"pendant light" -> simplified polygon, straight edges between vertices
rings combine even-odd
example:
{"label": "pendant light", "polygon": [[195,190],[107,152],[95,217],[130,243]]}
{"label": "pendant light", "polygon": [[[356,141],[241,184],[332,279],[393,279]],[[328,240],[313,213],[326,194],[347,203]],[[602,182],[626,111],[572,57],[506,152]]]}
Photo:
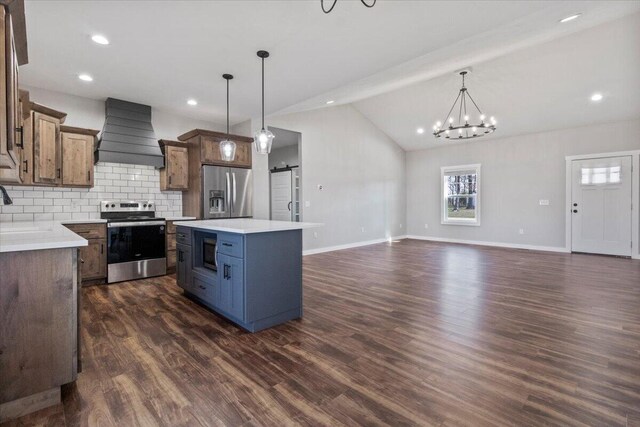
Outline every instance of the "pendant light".
{"label": "pendant light", "polygon": [[229,81],[233,79],[233,75],[229,74],[223,74],[223,78],[226,80],[227,88],[227,134],[226,139],[219,144],[220,153],[222,161],[235,161],[236,143],[230,139],[229,126]]}
{"label": "pendant light", "polygon": [[270,131],[265,129],[264,122],[264,59],[269,57],[269,52],[263,50],[257,51],[257,56],[261,58],[262,62],[262,125],[261,130],[255,133],[254,138],[254,143],[257,153],[262,154],[269,154],[271,150],[272,143],[274,136]]}
{"label": "pendant light", "polygon": [[[469,93],[465,85],[465,77],[468,71],[464,70],[459,73],[462,78],[462,86],[449,112],[445,118],[444,125],[442,121],[438,121],[433,128],[433,135],[437,138],[444,136],[445,139],[471,139],[481,137],[485,135],[493,133],[496,129],[497,122],[493,116],[487,120],[485,116]],[[470,117],[467,111],[467,98],[473,104],[469,107],[475,107],[478,115],[478,121]],[[451,113],[458,110],[458,119],[456,124]],[[458,132],[454,133],[455,129]]]}

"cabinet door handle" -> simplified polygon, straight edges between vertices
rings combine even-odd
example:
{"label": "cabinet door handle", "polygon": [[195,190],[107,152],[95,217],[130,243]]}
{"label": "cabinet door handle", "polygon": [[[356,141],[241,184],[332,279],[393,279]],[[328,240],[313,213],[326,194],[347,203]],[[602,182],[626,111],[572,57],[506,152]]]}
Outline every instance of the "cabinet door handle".
{"label": "cabinet door handle", "polygon": [[24,167],[23,171],[24,173],[28,173],[29,170],[28,165],[28,160],[24,160],[23,163],[24,163]]}
{"label": "cabinet door handle", "polygon": [[169,179],[169,185],[171,185],[172,181],[172,177],[170,174]]}
{"label": "cabinet door handle", "polygon": [[60,178],[61,176],[61,170],[59,167],[57,170],[57,178]]}
{"label": "cabinet door handle", "polygon": [[226,243],[222,243],[223,246],[230,247],[233,245],[229,243],[224,242]]}
{"label": "cabinet door handle", "polygon": [[104,252],[104,244],[101,244],[101,254],[105,253]]}
{"label": "cabinet door handle", "polygon": [[19,126],[21,127],[15,128],[16,132],[20,132],[21,137],[20,138],[20,144],[15,144],[19,147],[23,149],[24,147],[24,135],[23,126]]}
{"label": "cabinet door handle", "polygon": [[87,171],[87,181],[90,182],[91,178],[91,172],[89,171]]}

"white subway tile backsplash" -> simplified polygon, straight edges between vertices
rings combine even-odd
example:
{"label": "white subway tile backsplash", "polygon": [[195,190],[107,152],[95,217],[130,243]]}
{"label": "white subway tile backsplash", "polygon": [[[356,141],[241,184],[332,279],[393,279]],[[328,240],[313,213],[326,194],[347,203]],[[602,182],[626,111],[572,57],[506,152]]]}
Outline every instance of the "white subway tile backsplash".
{"label": "white subway tile backsplash", "polygon": [[137,166],[113,163],[101,163],[95,166],[94,179],[94,187],[90,189],[82,188],[51,188],[20,186],[4,186],[15,203],[11,205],[0,205],[0,222],[31,220],[47,220],[92,219],[99,218],[99,202],[103,200],[151,200],[155,202],[157,211],[162,212],[162,216],[182,216],[182,192],[160,192],[159,177],[159,171],[151,166]]}

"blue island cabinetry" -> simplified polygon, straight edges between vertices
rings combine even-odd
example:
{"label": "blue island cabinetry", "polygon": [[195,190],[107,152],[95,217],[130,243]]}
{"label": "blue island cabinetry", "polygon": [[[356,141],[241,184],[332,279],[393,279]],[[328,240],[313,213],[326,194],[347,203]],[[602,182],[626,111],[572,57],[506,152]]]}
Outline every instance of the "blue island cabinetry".
{"label": "blue island cabinetry", "polygon": [[245,329],[254,332],[302,317],[302,233],[301,229],[244,234],[178,226],[176,234],[176,266],[177,284],[184,289],[186,295]]}

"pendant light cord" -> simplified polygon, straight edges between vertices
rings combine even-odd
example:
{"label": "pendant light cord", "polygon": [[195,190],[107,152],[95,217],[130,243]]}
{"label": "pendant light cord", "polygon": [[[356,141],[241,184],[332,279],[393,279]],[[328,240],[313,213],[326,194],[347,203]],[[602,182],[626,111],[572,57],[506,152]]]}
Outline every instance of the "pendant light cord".
{"label": "pendant light cord", "polygon": [[264,104],[264,97],[265,99],[264,92],[264,57],[260,59],[262,59],[262,131],[264,131],[265,130],[264,125],[264,109],[265,111]]}
{"label": "pendant light cord", "polygon": [[227,139],[229,139],[229,79],[227,79]]}

